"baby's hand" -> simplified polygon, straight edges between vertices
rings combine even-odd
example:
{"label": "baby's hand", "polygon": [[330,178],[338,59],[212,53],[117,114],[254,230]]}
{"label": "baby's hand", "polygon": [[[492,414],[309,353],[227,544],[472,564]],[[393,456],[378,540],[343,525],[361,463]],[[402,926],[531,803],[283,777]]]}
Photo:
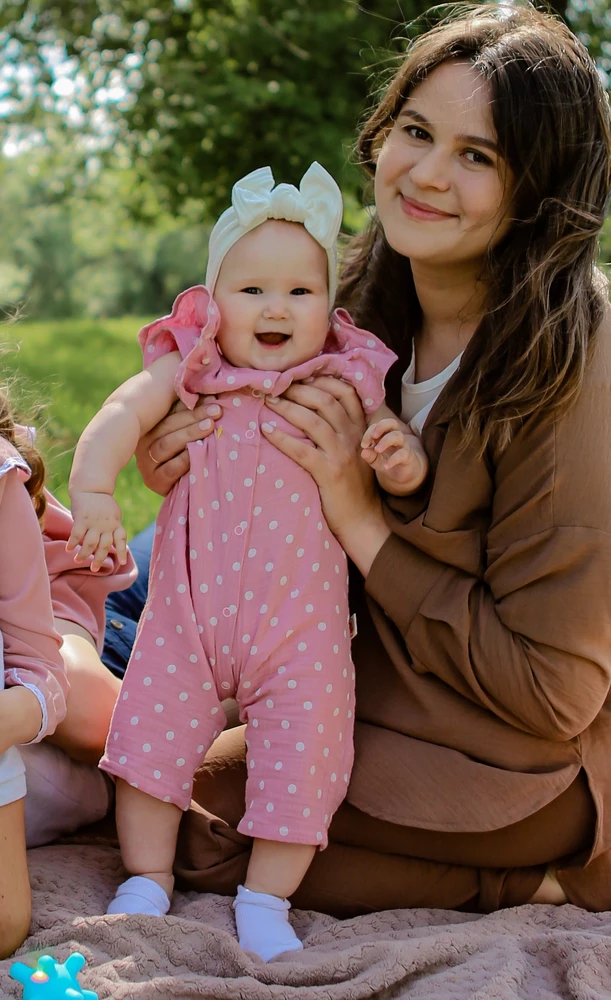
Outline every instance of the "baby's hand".
{"label": "baby's hand", "polygon": [[410,432],[406,426],[396,419],[384,418],[369,426],[361,441],[362,457],[375,470],[378,481],[384,490],[395,495],[406,495],[417,490],[426,477],[428,470],[428,459],[419,438]]}
{"label": "baby's hand", "polygon": [[126,564],[127,557],[126,533],[121,522],[121,509],[112,496],[102,493],[80,491],[71,494],[71,505],[74,523],[66,548],[70,552],[80,546],[75,558],[75,562],[81,562],[94,555],[90,568],[94,573],[99,570],[110,549],[114,546],[120,564]]}

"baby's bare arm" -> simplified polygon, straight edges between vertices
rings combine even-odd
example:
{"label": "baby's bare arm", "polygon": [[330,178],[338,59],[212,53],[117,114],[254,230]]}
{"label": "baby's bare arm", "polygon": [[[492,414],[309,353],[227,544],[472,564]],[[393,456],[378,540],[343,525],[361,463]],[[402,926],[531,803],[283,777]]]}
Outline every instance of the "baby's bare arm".
{"label": "baby's bare arm", "polygon": [[420,487],[428,472],[428,459],[420,440],[407,425],[398,419],[384,403],[370,418],[368,428],[362,439],[362,456],[374,469],[380,486],[388,492],[398,496],[411,494]]}
{"label": "baby's bare arm", "polygon": [[160,358],[144,371],[132,377],[114,391],[85,429],[77,445],[70,478],[70,490],[84,490],[112,494],[118,473],[127,463],[134,453],[140,437],[147,432],[165,415],[176,398],[174,380],[180,360],[179,352],[173,352]]}
{"label": "baby's bare arm", "polygon": [[126,381],[106,401],[84,431],[77,445],[70,477],[69,488],[74,524],[67,548],[70,552],[80,544],[78,559],[82,560],[96,552],[92,569],[98,569],[112,544],[117,545],[119,559],[126,560],[125,534],[121,526],[121,511],[112,497],[118,474],[133,455],[140,437],[147,432],[165,415],[176,398],[174,380],[180,361],[179,352],[173,352],[159,358],[144,371]]}

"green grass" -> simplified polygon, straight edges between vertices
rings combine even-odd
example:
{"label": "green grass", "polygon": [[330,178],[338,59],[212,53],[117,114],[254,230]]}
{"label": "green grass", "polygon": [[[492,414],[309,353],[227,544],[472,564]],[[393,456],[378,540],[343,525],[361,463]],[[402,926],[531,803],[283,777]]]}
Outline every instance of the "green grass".
{"label": "green grass", "polygon": [[[82,430],[104,400],[116,386],[141,368],[141,355],[136,336],[145,319],[127,317],[116,320],[59,320],[48,322],[17,322],[3,326],[2,382],[16,378],[10,390],[11,399],[22,417],[39,428],[38,443],[47,462],[49,486],[63,503],[68,504],[67,486],[74,447]],[[124,525],[130,537],[154,519],[161,499],[144,487],[133,459],[119,477],[116,496],[123,512]]]}

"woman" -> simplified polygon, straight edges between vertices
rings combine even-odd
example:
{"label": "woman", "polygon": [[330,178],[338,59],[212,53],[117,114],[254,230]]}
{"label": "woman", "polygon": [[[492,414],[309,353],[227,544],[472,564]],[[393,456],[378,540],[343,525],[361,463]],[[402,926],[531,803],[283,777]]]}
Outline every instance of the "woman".
{"label": "woman", "polygon": [[[331,379],[290,388],[277,410],[311,438],[313,449],[269,426],[270,441],[310,472],[318,484],[327,520],[356,568],[352,595],[359,630],[352,649],[357,675],[356,762],[347,798],[332,822],[329,848],[318,854],[293,903],[343,916],[391,907],[438,906],[484,911],[530,901],[571,902],[597,910],[611,906],[611,830],[605,806],[610,801],[611,555],[611,444],[611,344],[605,285],[594,264],[610,186],[611,131],[608,102],[587,51],[561,23],[528,7],[489,6],[449,19],[414,43],[358,141],[360,160],[375,180],[376,215],[347,253],[340,296],[358,324],[379,334],[401,357],[388,383],[388,402],[420,431],[431,465],[430,479],[415,497],[378,497],[369,471],[357,456],[365,422],[353,390]],[[243,806],[245,773],[243,730],[224,732],[198,774],[197,806],[185,817],[177,860],[178,886],[232,894],[246,871],[250,841],[235,831]],[[173,450],[154,436],[147,443],[155,461]]]}

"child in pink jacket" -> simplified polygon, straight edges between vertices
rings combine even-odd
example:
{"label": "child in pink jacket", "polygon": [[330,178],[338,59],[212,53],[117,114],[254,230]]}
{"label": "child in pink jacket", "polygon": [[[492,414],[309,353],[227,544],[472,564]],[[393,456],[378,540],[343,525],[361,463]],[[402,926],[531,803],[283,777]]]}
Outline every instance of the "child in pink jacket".
{"label": "child in pink jacket", "polygon": [[[35,846],[103,816],[111,800],[98,769],[69,757],[59,745],[84,757],[92,734],[81,732],[81,722],[88,709],[82,702],[88,693],[72,690],[68,701],[71,655],[82,653],[80,634],[95,636],[104,619],[104,600],[109,590],[128,586],[135,574],[131,557],[122,571],[114,557],[106,559],[102,577],[92,577],[86,567],[76,567],[64,550],[73,523],[69,513],[43,488],[44,468],[27,429],[15,426],[5,396],[0,394],[0,666],[0,842],[0,959],[9,956],[26,938],[30,921],[30,891],[25,846]],[[92,715],[104,713],[99,699],[105,683],[92,670],[87,674],[93,704]],[[52,736],[58,745],[53,746],[43,738]],[[101,676],[106,668],[98,660]],[[57,629],[64,629],[64,640]]]}
{"label": "child in pink jacket", "polygon": [[53,732],[66,715],[67,680],[60,650],[61,640],[54,628],[49,581],[46,569],[42,536],[32,501],[25,485],[30,477],[30,468],[16,447],[4,437],[0,435],[0,532],[2,555],[0,574],[0,648],[3,658],[3,670],[0,677],[0,807],[25,796],[24,767],[14,745],[37,742]]}
{"label": "child in pink jacket", "polygon": [[[164,914],[169,909],[176,838],[181,811],[189,807],[194,772],[225,723],[222,699],[235,697],[247,727],[248,777],[245,813],[238,830],[255,838],[247,878],[234,903],[240,944],[265,959],[301,946],[288,921],[288,897],[299,885],[317,848],[326,847],[329,821],[345,795],[352,765],[354,675],[350,655],[346,558],[323,518],[318,490],[310,476],[273,446],[260,428],[274,422],[296,435],[267,402],[295,382],[319,374],[346,379],[358,392],[368,419],[383,429],[368,445],[372,445],[398,422],[383,406],[385,373],[396,357],[374,336],[355,327],[346,311],[330,312],[336,281],[335,247],[342,214],[341,195],[333,179],[315,162],[296,187],[275,184],[269,167],[255,171],[234,186],[231,205],[212,231],[206,284],[179,294],[171,315],[144,327],[139,336],[147,369],[116,391],[87,429],[77,448],[70,486],[75,527],[70,545],[101,561],[109,544],[124,545],[119,511],[112,497],[117,473],[132,454],[139,438],[165,414],[177,395],[192,408],[201,394],[215,394],[224,411],[214,435],[191,446],[191,471],[173,489],[159,514],[149,596],[109,735],[102,767],[117,778],[117,822],[125,866],[134,876],[121,886],[108,911]],[[379,441],[377,459],[368,454],[392,492],[415,489],[427,470],[419,440],[402,432],[399,447]]]}
{"label": "child in pink jacket", "polygon": [[[68,685],[60,650],[61,640],[55,629],[41,532],[37,514],[43,507],[40,477],[33,476],[24,456],[12,442],[14,428],[6,400],[2,395],[0,402],[0,541],[2,556],[0,563],[0,731],[0,881],[0,958],[8,957],[22,942],[28,931],[30,919],[30,898],[25,847],[24,811],[23,800],[26,794],[25,769],[18,745],[37,742],[53,732],[65,717]],[[24,452],[33,460],[40,461],[34,451],[24,446]]]}

